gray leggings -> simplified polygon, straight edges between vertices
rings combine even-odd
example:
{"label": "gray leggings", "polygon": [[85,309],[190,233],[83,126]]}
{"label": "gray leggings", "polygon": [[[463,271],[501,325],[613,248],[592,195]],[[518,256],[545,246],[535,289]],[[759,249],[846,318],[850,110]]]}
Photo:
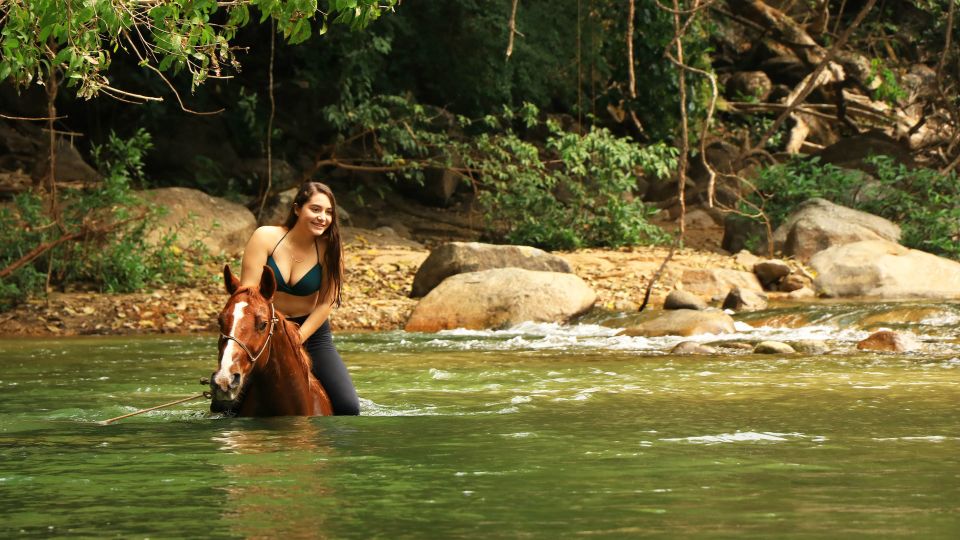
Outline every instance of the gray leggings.
{"label": "gray leggings", "polygon": [[[335,415],[359,415],[360,411],[358,395],[347,369],[341,357],[335,348],[328,319],[304,342],[304,346],[308,353],[312,362],[312,372],[322,385],[330,398]],[[288,320],[299,325],[306,321],[306,316],[288,318]]]}

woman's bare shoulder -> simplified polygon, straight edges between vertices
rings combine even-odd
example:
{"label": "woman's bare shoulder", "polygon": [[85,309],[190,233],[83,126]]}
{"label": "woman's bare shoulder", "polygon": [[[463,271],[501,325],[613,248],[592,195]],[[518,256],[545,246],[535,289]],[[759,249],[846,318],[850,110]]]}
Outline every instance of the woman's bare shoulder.
{"label": "woman's bare shoulder", "polygon": [[286,229],[280,226],[267,225],[258,227],[251,236],[250,243],[252,243],[262,247],[271,247],[286,233]]}

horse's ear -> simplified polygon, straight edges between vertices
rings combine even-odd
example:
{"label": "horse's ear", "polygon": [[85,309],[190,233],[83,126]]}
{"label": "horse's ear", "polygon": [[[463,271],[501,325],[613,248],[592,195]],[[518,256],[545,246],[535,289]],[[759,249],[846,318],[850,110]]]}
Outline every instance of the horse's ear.
{"label": "horse's ear", "polygon": [[240,282],[238,278],[232,274],[229,265],[225,265],[223,271],[224,282],[227,293],[231,295],[239,288]]}
{"label": "horse's ear", "polygon": [[263,297],[269,301],[272,299],[277,289],[277,282],[273,271],[271,267],[264,265],[261,276],[260,287],[260,292]]}

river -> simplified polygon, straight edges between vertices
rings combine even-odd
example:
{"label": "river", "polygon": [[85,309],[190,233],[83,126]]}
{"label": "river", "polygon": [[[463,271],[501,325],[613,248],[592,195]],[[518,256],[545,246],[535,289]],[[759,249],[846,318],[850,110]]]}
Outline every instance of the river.
{"label": "river", "polygon": [[[595,315],[571,325],[528,324],[506,331],[408,334],[402,332],[339,334],[335,337],[362,397],[362,417],[235,419],[210,416],[201,400],[102,426],[98,421],[204,390],[197,380],[214,370],[216,345],[214,336],[80,338],[0,341],[0,537],[248,538],[253,537],[405,538],[516,537],[533,538],[604,537],[806,538],[863,537],[956,538],[960,533],[960,309],[950,303],[794,306],[738,318],[738,335],[698,337],[704,342],[823,340],[831,353],[763,356],[724,347],[716,356],[674,356],[663,352],[681,339],[617,337],[612,326],[630,318],[621,314]],[[880,325],[915,334],[923,349],[909,354],[862,353],[853,345]]]}

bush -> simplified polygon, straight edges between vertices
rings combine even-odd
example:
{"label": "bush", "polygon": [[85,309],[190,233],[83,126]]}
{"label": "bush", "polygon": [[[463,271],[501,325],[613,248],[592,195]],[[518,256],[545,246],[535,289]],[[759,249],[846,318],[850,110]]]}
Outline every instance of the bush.
{"label": "bush", "polygon": [[901,226],[904,245],[960,260],[960,180],[955,173],[943,174],[931,169],[923,168],[911,169],[887,156],[873,156],[866,161],[876,168],[876,176],[879,183],[874,194],[858,205],[859,209],[879,215],[896,222]]}
{"label": "bush", "polygon": [[[516,110],[505,106],[499,113],[474,120],[417,104],[409,96],[379,96],[348,110],[337,107],[327,108],[328,119],[352,137],[341,139],[340,144],[366,147],[391,179],[401,177],[422,183],[426,167],[453,167],[474,183],[489,236],[496,241],[532,245],[549,249],[572,249],[584,246],[617,246],[667,241],[668,235],[647,221],[655,212],[633,196],[638,173],[664,177],[676,166],[676,150],[661,143],[642,147],[630,139],[614,136],[609,130],[594,127],[585,135],[564,132],[555,121],[542,122],[539,109],[528,102]],[[338,148],[337,155],[356,154],[356,149]],[[517,131],[528,133],[538,144],[517,136]]]}
{"label": "bush", "polygon": [[43,293],[48,274],[52,285],[61,286],[83,284],[108,292],[133,292],[150,286],[189,279],[184,257],[174,245],[175,237],[169,235],[153,246],[145,242],[145,232],[151,228],[158,211],[148,206],[131,191],[130,183],[141,178],[144,156],[151,146],[149,134],[140,129],[131,139],[123,140],[111,135],[107,143],[94,149],[93,156],[103,176],[102,184],[92,189],[62,191],[62,230],[43,210],[43,202],[39,195],[32,193],[19,194],[14,200],[14,208],[0,211],[0,268],[5,268],[35,248],[77,231],[89,231],[78,239],[62,243],[0,281],[0,309],[7,309],[31,296]]}
{"label": "bush", "polygon": [[774,227],[778,226],[798,204],[810,198],[820,197],[836,203],[880,216],[900,224],[903,233],[902,242],[907,246],[960,260],[960,182],[955,173],[944,175],[934,170],[923,168],[911,169],[888,156],[872,156],[865,161],[875,169],[875,178],[871,179],[863,172],[820,163],[818,158],[796,158],[789,162],[772,166],[762,170],[756,182],[756,190],[746,198],[748,202],[762,208]]}
{"label": "bush", "polygon": [[643,170],[663,176],[675,165],[676,150],[660,144],[642,148],[629,139],[615,137],[607,129],[593,128],[585,135],[561,132],[557,125],[549,123],[550,132],[543,150],[510,134],[479,136],[470,152],[464,151],[467,166],[476,171],[483,182],[479,202],[485,215],[489,233],[496,239],[519,244],[527,244],[548,249],[572,249],[587,246],[619,246],[643,243],[663,243],[669,235],[647,221],[655,212],[633,196],[637,173]]}

